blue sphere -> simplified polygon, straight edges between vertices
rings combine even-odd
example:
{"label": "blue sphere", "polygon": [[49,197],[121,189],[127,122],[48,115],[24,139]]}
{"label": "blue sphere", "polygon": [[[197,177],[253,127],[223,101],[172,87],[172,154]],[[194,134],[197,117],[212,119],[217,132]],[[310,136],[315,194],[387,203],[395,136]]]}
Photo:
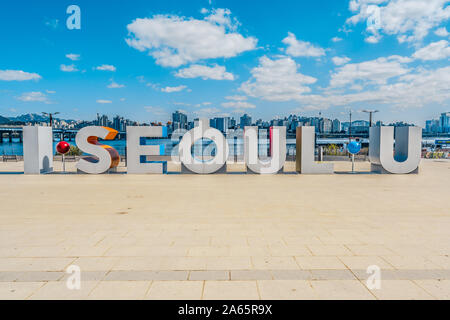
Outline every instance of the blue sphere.
{"label": "blue sphere", "polygon": [[347,146],[347,148],[350,154],[356,154],[360,152],[361,148],[361,144],[359,142],[355,141],[351,141]]}

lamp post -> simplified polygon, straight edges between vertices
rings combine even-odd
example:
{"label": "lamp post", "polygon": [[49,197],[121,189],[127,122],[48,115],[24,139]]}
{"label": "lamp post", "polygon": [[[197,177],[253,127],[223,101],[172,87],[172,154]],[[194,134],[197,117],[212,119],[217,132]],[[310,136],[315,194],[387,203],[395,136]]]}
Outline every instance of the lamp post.
{"label": "lamp post", "polygon": [[369,127],[372,127],[372,121],[373,113],[376,113],[380,111],[378,110],[362,110],[362,112],[369,113]]}
{"label": "lamp post", "polygon": [[53,124],[53,116],[58,114],[61,112],[57,112],[51,113],[43,112],[41,113],[45,116],[48,116],[49,118],[50,125],[52,128]]}
{"label": "lamp post", "polygon": [[352,110],[350,110],[349,113],[349,122],[350,120],[349,125],[349,143],[351,142],[351,138],[352,134],[351,130],[352,128]]}

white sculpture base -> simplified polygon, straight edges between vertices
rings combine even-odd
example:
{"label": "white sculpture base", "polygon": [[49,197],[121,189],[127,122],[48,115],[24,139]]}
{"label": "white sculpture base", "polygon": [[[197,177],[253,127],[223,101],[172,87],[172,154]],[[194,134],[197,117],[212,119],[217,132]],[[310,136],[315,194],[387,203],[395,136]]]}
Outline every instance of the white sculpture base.
{"label": "white sculpture base", "polygon": [[[371,162],[371,172],[375,173],[384,174],[392,174],[384,169],[381,165],[373,164]],[[408,174],[418,174],[419,172],[419,167],[418,167],[413,171]]]}

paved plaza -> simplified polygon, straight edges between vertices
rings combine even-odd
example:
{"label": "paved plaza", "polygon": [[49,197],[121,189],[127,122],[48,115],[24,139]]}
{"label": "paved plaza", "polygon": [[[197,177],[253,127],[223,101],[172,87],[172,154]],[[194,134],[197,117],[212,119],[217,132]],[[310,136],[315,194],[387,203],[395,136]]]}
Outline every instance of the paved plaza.
{"label": "paved plaza", "polygon": [[[419,175],[387,175],[369,174],[369,162],[357,162],[356,167],[362,174],[342,174],[351,168],[350,162],[335,162],[335,175],[299,175],[291,173],[268,176],[238,174],[202,175],[137,175],[115,174],[93,175],[75,174],[23,175],[23,162],[0,163],[0,299],[450,299],[450,214],[449,199],[450,161],[422,160]],[[81,288],[68,290],[66,269],[73,264],[81,269]],[[380,269],[380,288],[373,288],[367,283],[369,265]],[[289,162],[285,171],[293,171],[294,164]],[[68,170],[74,172],[74,163],[68,163]],[[55,169],[60,171],[61,163],[55,162]],[[172,163],[168,170],[178,170]]]}

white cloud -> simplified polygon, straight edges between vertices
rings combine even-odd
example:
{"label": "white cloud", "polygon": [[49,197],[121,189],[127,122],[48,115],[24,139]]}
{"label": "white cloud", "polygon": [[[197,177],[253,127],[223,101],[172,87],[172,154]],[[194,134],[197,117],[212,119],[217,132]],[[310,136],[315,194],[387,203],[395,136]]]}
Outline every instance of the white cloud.
{"label": "white cloud", "polygon": [[286,50],[286,54],[290,55],[294,57],[319,57],[325,55],[325,51],[323,48],[317,47],[310,43],[305,41],[297,40],[295,35],[288,31],[288,36],[281,41],[289,47]]}
{"label": "white cloud", "polygon": [[116,67],[112,65],[103,64],[103,65],[98,66],[94,69],[101,71],[109,71],[114,72],[116,71]]}
{"label": "white cloud", "polygon": [[106,87],[109,88],[113,89],[117,88],[121,88],[125,87],[125,85],[116,83],[117,82],[113,81]]}
{"label": "white cloud", "polygon": [[444,105],[450,98],[450,67],[445,67],[434,70],[426,70],[422,68],[418,68],[412,72],[401,76],[390,84],[382,84],[373,89],[356,93],[333,95],[335,94],[313,95],[301,96],[299,100],[303,105],[316,109],[325,109],[331,106],[347,106],[355,103],[375,105],[376,104],[384,104],[393,107],[397,107],[402,109],[414,107],[423,107],[427,105],[439,103]]}
{"label": "white cloud", "polygon": [[218,80],[234,80],[234,76],[232,73],[226,72],[226,68],[222,66],[216,65],[212,67],[205,66],[203,65],[199,65],[195,64],[188,67],[189,68],[180,69],[175,75],[176,77],[185,78],[195,78],[200,77],[205,80],[209,79]]}
{"label": "white cloud", "polygon": [[227,96],[224,98],[228,100],[239,101],[244,101],[248,99],[246,98],[248,97],[239,95],[236,95],[232,96]]}
{"label": "white cloud", "polygon": [[168,112],[166,111],[162,108],[158,106],[145,106],[144,109],[148,112],[158,116],[163,116],[168,115]]}
{"label": "white cloud", "polygon": [[331,87],[341,87],[347,85],[351,85],[355,84],[355,81],[359,81],[363,83],[374,84],[382,84],[386,83],[388,79],[406,74],[410,71],[410,70],[402,64],[411,61],[411,59],[398,56],[391,56],[386,58],[382,57],[377,59],[358,63],[347,64],[342,67],[338,68],[338,71],[332,74],[330,84]]}
{"label": "white cloud", "polygon": [[205,118],[222,117],[226,117],[231,115],[228,113],[226,113],[221,110],[217,108],[211,107],[213,108],[205,108],[194,111],[194,115],[195,114],[200,118]]}
{"label": "white cloud", "polygon": [[19,97],[16,99],[26,102],[39,102],[50,103],[50,102],[45,94],[41,92],[26,92],[28,93],[24,93]]}
{"label": "white cloud", "polygon": [[399,42],[417,42],[422,40],[429,32],[433,28],[450,18],[450,6],[446,6],[449,0],[355,0],[351,0],[349,6],[350,10],[356,14],[347,20],[347,24],[356,24],[360,22],[365,22],[372,14],[368,8],[374,5],[378,5],[380,14],[380,22],[378,28],[367,28],[367,31],[376,33],[381,31],[388,35],[396,35]]}
{"label": "white cloud", "polygon": [[70,53],[72,54],[66,54],[66,58],[67,58],[73,61],[76,61],[80,59],[80,54],[76,54]]}
{"label": "white cloud", "polygon": [[339,66],[343,65],[347,63],[351,60],[350,58],[343,56],[345,57],[333,57],[332,60],[335,65]]}
{"label": "white cloud", "polygon": [[339,42],[343,40],[342,38],[335,36],[337,37],[333,37],[331,40],[336,43],[337,42]]}
{"label": "white cloud", "polygon": [[68,65],[61,64],[60,66],[60,70],[64,72],[77,72],[78,70],[75,66],[74,64]]}
{"label": "white cloud", "polygon": [[170,93],[183,91],[184,90],[188,87],[184,85],[179,85],[181,86],[171,87],[167,86],[167,87],[161,89],[162,92]]}
{"label": "white cloud", "polygon": [[437,60],[444,59],[448,57],[450,57],[450,49],[449,42],[446,40],[442,40],[437,42],[431,43],[425,47],[418,50],[413,54],[413,57],[417,59],[424,60]]}
{"label": "white cloud", "polygon": [[439,36],[442,37],[446,37],[450,35],[450,34],[447,30],[446,27],[441,27],[443,28],[436,29],[434,33]]}
{"label": "white cloud", "polygon": [[[217,9],[213,9],[210,15],[204,18],[206,20],[215,24],[225,26],[233,30],[237,28],[238,23],[235,18],[233,22],[231,19],[231,11],[228,9],[223,9],[221,8]],[[204,15],[207,12],[203,12]]]}
{"label": "white cloud", "polygon": [[38,80],[42,78],[39,74],[35,73],[30,73],[19,70],[0,70],[0,81],[21,81],[34,80]]}
{"label": "white cloud", "polygon": [[256,97],[270,101],[286,101],[298,99],[302,94],[312,91],[307,85],[315,84],[317,79],[302,74],[297,71],[299,67],[291,57],[282,57],[276,60],[272,60],[265,56],[260,58],[258,67],[251,69],[252,78],[241,85],[240,90],[252,97]]}
{"label": "white cloud", "polygon": [[245,101],[231,101],[227,102],[221,103],[222,107],[227,108],[235,109],[235,111],[241,111],[247,109],[253,109],[257,107],[255,105]]}
{"label": "white cloud", "polygon": [[365,38],[364,41],[368,43],[374,44],[378,43],[381,38],[382,37],[378,34],[374,35],[372,35]]}
{"label": "white cloud", "polygon": [[156,15],[151,18],[140,18],[135,20],[127,26],[130,36],[126,40],[128,45],[142,52],[148,51],[151,56],[156,59],[157,64],[168,67],[176,67],[201,60],[219,58],[227,58],[234,57],[243,52],[255,49],[257,43],[257,39],[253,37],[245,37],[234,31],[235,27],[230,27],[231,22],[229,10],[225,11],[219,11],[223,9],[216,9],[211,15],[207,16],[202,20],[191,18],[180,17],[173,15]]}
{"label": "white cloud", "polygon": [[109,100],[99,99],[95,101],[100,104],[109,104],[113,102]]}

